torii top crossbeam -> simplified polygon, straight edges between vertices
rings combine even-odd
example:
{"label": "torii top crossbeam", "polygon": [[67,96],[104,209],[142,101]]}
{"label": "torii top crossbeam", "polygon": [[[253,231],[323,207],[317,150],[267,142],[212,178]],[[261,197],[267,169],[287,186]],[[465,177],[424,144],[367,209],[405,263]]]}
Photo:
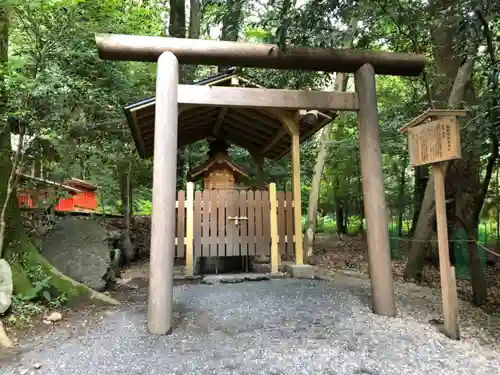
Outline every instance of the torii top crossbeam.
{"label": "torii top crossbeam", "polygon": [[361,50],[323,48],[310,48],[290,46],[284,52],[275,45],[251,43],[187,39],[163,37],[110,34],[96,34],[96,41],[101,59],[109,60],[134,61],[145,61],[156,62],[161,53],[169,51],[175,54],[180,64],[195,65],[218,65],[263,68],[351,73],[355,72],[366,63],[372,65],[376,74],[407,76],[416,76],[421,73],[426,63],[425,55],[389,52],[376,52]]}

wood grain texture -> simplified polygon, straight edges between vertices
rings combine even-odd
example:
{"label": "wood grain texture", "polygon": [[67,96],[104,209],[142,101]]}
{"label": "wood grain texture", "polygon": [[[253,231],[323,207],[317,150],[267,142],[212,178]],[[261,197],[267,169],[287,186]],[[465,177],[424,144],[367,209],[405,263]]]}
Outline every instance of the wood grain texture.
{"label": "wood grain texture", "polygon": [[218,215],[219,195],[217,190],[212,190],[210,196],[210,256],[218,256],[220,245],[219,247],[218,224]]}
{"label": "wood grain texture", "polygon": [[248,237],[248,255],[252,256],[256,255],[255,227],[255,208],[254,191],[247,191],[247,210],[248,224],[247,228],[248,232],[247,239]]}
{"label": "wood grain texture", "polygon": [[158,70],[156,82],[156,97],[157,109],[155,115],[155,139],[154,143],[155,157],[153,167],[153,207],[151,225],[150,267],[147,324],[150,333],[158,335],[170,334],[172,327],[173,289],[173,272],[175,248],[176,188],[176,176],[178,113],[177,99],[178,71],[178,60],[172,53],[165,52],[158,59]]}
{"label": "wood grain texture", "polygon": [[239,213],[240,217],[246,217],[247,219],[242,219],[240,226],[240,255],[244,256],[248,256],[248,228],[249,224],[248,219],[248,213],[247,209],[248,205],[247,196],[247,191],[239,191]]}
{"label": "wood grain texture", "polygon": [[286,201],[285,202],[286,208],[285,212],[286,218],[286,255],[295,254],[294,247],[294,241],[295,243],[294,234],[294,220],[293,209],[294,211],[293,202],[293,197],[291,192],[286,192],[285,197]]}
{"label": "wood grain texture", "polygon": [[360,156],[362,175],[362,182],[364,201],[364,208],[366,220],[369,266],[369,271],[371,282],[373,313],[393,317],[397,314],[394,299],[392,271],[392,265],[389,246],[387,212],[383,176],[381,146],[376,94],[375,75],[372,65],[364,65],[355,75],[355,85],[359,96],[361,109],[358,113],[358,127],[360,147]]}
{"label": "wood grain texture", "polygon": [[179,85],[178,90],[178,100],[179,104],[197,105],[203,106],[224,107],[238,108],[287,109],[334,110],[355,111],[359,110],[358,94],[350,92],[320,91],[294,90],[270,89],[211,86],[184,85]]}
{"label": "wood grain texture", "polygon": [[203,256],[208,257],[213,255],[210,249],[210,208],[211,190],[204,190],[202,194],[202,242],[202,252]]}
{"label": "wood grain texture", "polygon": [[271,246],[270,250],[271,254],[270,258],[271,260],[271,273],[278,273],[279,260],[278,241],[278,222],[277,199],[276,184],[272,182],[269,186],[269,200],[270,204],[269,215]]}
{"label": "wood grain texture", "polygon": [[218,234],[219,238],[218,240],[219,244],[218,249],[218,256],[227,256],[227,250],[227,218],[226,205],[227,197],[223,191],[219,191],[218,194],[219,198],[218,205]]}
{"label": "wood grain texture", "polygon": [[193,244],[195,257],[199,257],[202,256],[202,191],[195,191],[194,198],[194,239]]}
{"label": "wood grain texture", "polygon": [[294,225],[295,245],[295,262],[300,265],[304,263],[303,243],[302,224],[301,195],[300,172],[300,142],[298,134],[292,134],[292,188],[294,204]]}
{"label": "wood grain texture", "polygon": [[277,193],[277,201],[278,217],[277,221],[278,229],[278,236],[279,254],[286,254],[286,225],[285,202],[285,193],[281,191]]}
{"label": "wood grain texture", "polygon": [[178,191],[177,206],[177,223],[176,227],[177,239],[176,254],[174,255],[178,258],[184,258],[185,254],[185,247],[184,249],[185,241],[185,216],[186,212],[185,207],[185,192],[181,190],[182,191]]}
{"label": "wood grain texture", "polygon": [[121,34],[96,34],[95,39],[101,59],[128,61],[148,61],[155,62],[160,54],[165,51],[173,52],[182,64],[249,67],[273,69],[308,70],[329,72],[354,73],[365,64],[374,65],[376,74],[383,74],[409,76],[418,76],[422,71],[426,63],[425,55],[392,52],[325,48],[313,48],[294,46],[287,46],[286,51],[272,44],[191,39],[150,36],[125,35]]}
{"label": "wood grain texture", "polygon": [[194,185],[192,182],[188,182],[186,192],[186,244],[186,276],[194,276],[194,254],[193,250],[194,228]]}
{"label": "wood grain texture", "polygon": [[458,320],[456,285],[450,285],[455,283],[454,275],[451,274],[452,269],[450,264],[448,242],[447,222],[445,198],[445,184],[442,166],[435,163],[432,167],[432,171],[434,179],[436,214],[439,260],[441,287],[445,332],[447,336],[455,340],[460,339]]}

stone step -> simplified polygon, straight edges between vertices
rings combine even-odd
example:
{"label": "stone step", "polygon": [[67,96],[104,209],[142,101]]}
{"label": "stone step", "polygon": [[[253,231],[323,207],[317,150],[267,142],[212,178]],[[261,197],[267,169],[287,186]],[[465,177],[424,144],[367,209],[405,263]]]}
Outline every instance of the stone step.
{"label": "stone step", "polygon": [[272,278],[270,274],[260,273],[250,273],[246,274],[227,274],[209,275],[202,277],[202,283],[207,284],[232,283],[240,283],[246,281],[258,281],[269,280]]}

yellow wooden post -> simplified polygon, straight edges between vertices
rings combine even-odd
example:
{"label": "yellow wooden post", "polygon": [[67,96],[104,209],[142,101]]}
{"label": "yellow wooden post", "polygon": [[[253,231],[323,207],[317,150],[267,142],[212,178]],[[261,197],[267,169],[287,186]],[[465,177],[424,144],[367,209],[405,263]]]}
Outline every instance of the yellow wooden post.
{"label": "yellow wooden post", "polygon": [[278,239],[278,234],[277,211],[277,204],[276,183],[270,183],[269,186],[270,212],[270,223],[271,245],[271,273],[277,273],[279,264]]}
{"label": "yellow wooden post", "polygon": [[190,277],[194,276],[194,256],[193,252],[194,230],[194,182],[188,182],[186,192],[186,244],[186,276]]}
{"label": "yellow wooden post", "polygon": [[304,263],[302,224],[301,195],[300,172],[300,140],[299,125],[292,115],[281,110],[273,109],[267,109],[268,112],[280,119],[285,128],[286,128],[292,139],[292,191],[294,206],[294,226],[295,252],[296,264],[300,265]]}
{"label": "yellow wooden post", "polygon": [[298,130],[292,136],[292,190],[294,205],[295,252],[296,264],[303,264],[304,260],[303,251],[302,220],[301,199],[300,170],[300,140]]}

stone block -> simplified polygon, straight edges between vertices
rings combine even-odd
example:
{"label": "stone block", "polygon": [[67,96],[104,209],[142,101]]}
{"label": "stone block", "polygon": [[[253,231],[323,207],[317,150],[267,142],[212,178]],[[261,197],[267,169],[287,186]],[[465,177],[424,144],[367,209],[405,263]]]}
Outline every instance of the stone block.
{"label": "stone block", "polygon": [[313,266],[304,264],[305,265],[297,265],[293,264],[295,265],[288,265],[287,268],[287,272],[290,276],[294,278],[307,279],[314,279],[315,277],[315,269]]}
{"label": "stone block", "polygon": [[278,272],[274,273],[269,273],[270,277],[273,279],[282,279],[290,277],[288,273],[284,272]]}
{"label": "stone block", "polygon": [[13,292],[13,285],[12,272],[10,267],[6,260],[0,258],[0,315],[4,314],[8,310],[10,306]]}

